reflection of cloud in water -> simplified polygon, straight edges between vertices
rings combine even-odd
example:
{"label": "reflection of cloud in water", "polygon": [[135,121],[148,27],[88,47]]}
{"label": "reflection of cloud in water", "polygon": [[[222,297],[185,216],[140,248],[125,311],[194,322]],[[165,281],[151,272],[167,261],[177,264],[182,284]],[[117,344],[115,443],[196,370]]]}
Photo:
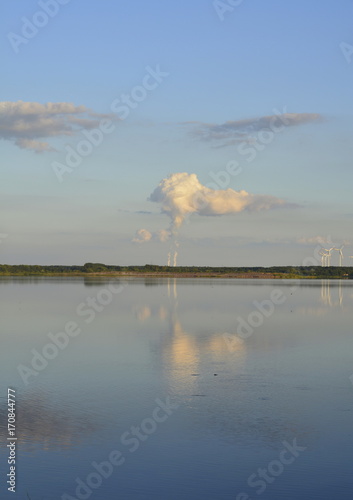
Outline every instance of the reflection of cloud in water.
{"label": "reflection of cloud in water", "polygon": [[302,315],[316,316],[318,317],[325,316],[329,314],[329,310],[327,308],[323,307],[301,307],[296,310],[296,312],[301,314]]}
{"label": "reflection of cloud in water", "polygon": [[164,355],[167,356],[170,363],[169,368],[174,369],[188,370],[188,372],[193,371],[197,371],[199,363],[199,355],[196,340],[187,334],[183,329],[179,320],[177,319],[175,314],[171,314],[170,321],[169,333],[171,333],[171,341]]}
{"label": "reflection of cloud in water", "polygon": [[[222,315],[215,304],[214,316],[220,319],[218,323],[220,330],[212,332],[210,319],[213,315],[211,310],[195,310],[195,303],[192,303],[192,309],[182,309],[182,314],[179,318],[179,302],[184,296],[177,289],[177,279],[170,279],[167,283],[169,307],[151,308],[152,316],[168,322],[161,341],[163,346],[161,351],[163,376],[169,383],[169,393],[179,400],[187,413],[188,428],[195,440],[204,438],[205,432],[229,443],[258,443],[262,441],[266,446],[273,447],[280,445],[283,440],[297,437],[299,442],[308,442],[310,425],[303,420],[300,408],[293,407],[293,411],[289,411],[288,405],[283,409],[283,401],[287,401],[288,388],[278,387],[278,391],[273,387],[272,382],[266,383],[266,378],[253,371],[249,374],[246,363],[246,349],[256,341],[256,347],[263,352],[278,347],[278,335],[275,339],[257,335],[249,339],[239,338],[236,350],[230,353],[223,338],[222,323]],[[198,320],[191,324],[186,320],[196,316]]]}
{"label": "reflection of cloud in water", "polygon": [[158,313],[158,316],[161,321],[163,321],[167,319],[168,317],[168,311],[164,306],[160,306]]}
{"label": "reflection of cloud in water", "polygon": [[151,317],[151,309],[147,306],[142,306],[136,310],[136,317],[137,317],[139,321],[144,321],[149,318]]}
{"label": "reflection of cloud in water", "polygon": [[[164,370],[164,375],[169,381],[172,393],[177,394],[189,395],[199,392],[198,386],[199,382],[198,372],[203,370],[203,366],[208,366],[210,362],[223,367],[225,356],[230,355],[222,332],[218,331],[212,332],[211,328],[203,311],[199,312],[196,332],[195,325],[187,332],[179,318],[178,307],[177,279],[171,277],[167,282],[169,308],[162,306],[157,309],[146,306],[139,306],[138,320],[146,320],[153,316],[158,317],[160,321],[168,321],[168,329],[163,336],[163,346],[162,355]],[[240,338],[232,353],[230,362],[233,366],[235,358],[239,361],[245,352],[245,341]],[[146,308],[151,314],[144,313]],[[213,371],[210,376],[214,377]]]}
{"label": "reflection of cloud in water", "polygon": [[[79,410],[75,411],[70,407],[61,405],[57,402],[52,401],[49,396],[44,395],[41,393],[33,393],[25,396],[18,394],[16,408],[16,435],[22,447],[34,447],[39,445],[45,449],[55,449],[68,448],[76,445],[80,443],[84,437],[94,432],[97,428],[96,424],[91,421],[86,412]],[[7,434],[7,406],[3,403],[0,408],[0,423],[1,435],[0,442],[5,442]]]}
{"label": "reflection of cloud in water", "polygon": [[136,318],[141,322],[145,321],[153,317],[157,316],[160,321],[164,321],[169,318],[169,313],[167,309],[163,306],[157,307],[150,307],[146,305],[140,305],[138,306],[132,306],[132,310]]}

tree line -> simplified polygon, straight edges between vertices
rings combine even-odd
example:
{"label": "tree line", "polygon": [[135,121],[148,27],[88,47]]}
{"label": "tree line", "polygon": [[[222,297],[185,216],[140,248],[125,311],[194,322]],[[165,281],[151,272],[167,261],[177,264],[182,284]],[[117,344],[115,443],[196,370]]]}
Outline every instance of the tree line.
{"label": "tree line", "polygon": [[74,265],[70,266],[64,265],[12,265],[0,264],[0,275],[20,275],[24,276],[31,275],[75,275],[101,273],[139,273],[143,274],[147,273],[164,274],[202,274],[206,275],[241,274],[267,274],[287,278],[324,278],[353,279],[353,267],[339,267],[333,266],[329,267],[313,266],[284,266],[262,267],[220,267],[198,266],[181,266],[173,267],[148,264],[141,266],[126,266],[108,265],[100,263],[86,263],[82,266]]}

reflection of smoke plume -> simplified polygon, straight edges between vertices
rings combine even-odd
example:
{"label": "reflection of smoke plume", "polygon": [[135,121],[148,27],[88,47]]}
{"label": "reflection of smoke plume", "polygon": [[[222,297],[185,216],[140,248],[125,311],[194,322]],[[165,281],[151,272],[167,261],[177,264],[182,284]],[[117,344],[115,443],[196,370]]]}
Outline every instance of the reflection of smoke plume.
{"label": "reflection of smoke plume", "polygon": [[[250,211],[258,211],[267,210],[273,208],[290,206],[285,201],[272,196],[264,195],[253,195],[243,190],[237,191],[229,188],[224,190],[215,190],[202,185],[195,174],[181,173],[175,173],[162,180],[150,196],[148,200],[162,204],[162,212],[168,215],[171,219],[170,233],[173,239],[172,247],[179,246],[176,239],[178,229],[184,221],[187,215],[194,213],[203,216],[217,216],[229,214],[234,214],[245,210]],[[177,251],[173,249],[174,254],[173,262],[176,266]]]}

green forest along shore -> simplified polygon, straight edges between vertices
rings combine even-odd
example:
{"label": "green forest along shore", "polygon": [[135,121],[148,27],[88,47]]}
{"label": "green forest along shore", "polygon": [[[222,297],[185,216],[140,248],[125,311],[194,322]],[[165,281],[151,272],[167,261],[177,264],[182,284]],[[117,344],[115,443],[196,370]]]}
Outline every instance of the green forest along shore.
{"label": "green forest along shore", "polygon": [[192,277],[209,277],[261,279],[353,279],[353,267],[339,267],[333,266],[329,267],[315,266],[284,266],[262,267],[216,267],[194,266],[179,266],[175,267],[154,265],[134,266],[125,266],[107,265],[99,263],[87,263],[82,266],[74,265],[70,266],[60,265],[51,265],[47,266],[33,265],[8,265],[4,264],[0,265],[0,276],[85,276],[89,275],[130,276],[141,276]]}

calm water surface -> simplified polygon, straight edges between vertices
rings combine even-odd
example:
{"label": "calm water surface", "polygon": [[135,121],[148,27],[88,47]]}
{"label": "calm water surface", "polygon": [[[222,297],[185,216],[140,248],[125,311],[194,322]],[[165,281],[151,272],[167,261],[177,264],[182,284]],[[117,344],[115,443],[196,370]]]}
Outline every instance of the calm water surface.
{"label": "calm water surface", "polygon": [[[259,498],[274,500],[350,500],[353,496],[353,387],[350,377],[353,373],[353,282],[240,280],[176,279],[130,279],[125,281],[85,278],[4,278],[0,280],[1,338],[0,366],[1,460],[1,498],[26,498],[26,491],[32,500],[70,499],[177,500],[247,500]],[[9,386],[17,390],[17,494],[7,493],[7,390]],[[49,333],[56,337],[62,348],[53,346]],[[59,335],[66,328],[76,336]],[[44,351],[47,359],[36,356]],[[108,288],[114,283],[114,293]]]}

